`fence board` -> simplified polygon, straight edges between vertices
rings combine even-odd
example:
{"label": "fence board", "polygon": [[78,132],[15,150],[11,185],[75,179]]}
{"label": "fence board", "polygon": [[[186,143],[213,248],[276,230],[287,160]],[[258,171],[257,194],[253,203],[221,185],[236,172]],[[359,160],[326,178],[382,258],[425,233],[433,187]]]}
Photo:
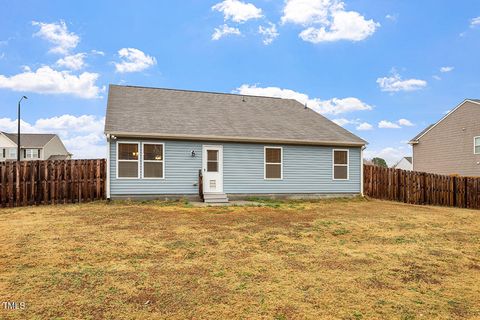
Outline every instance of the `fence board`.
{"label": "fence board", "polygon": [[44,161],[24,161],[18,162],[14,161],[0,162],[0,207],[6,207],[47,204],[74,203],[105,199],[106,167],[106,163],[105,159],[94,159],[92,160],[66,160]]}
{"label": "fence board", "polygon": [[480,209],[480,177],[463,177],[440,175],[421,172],[409,171],[399,169],[385,168],[369,165],[364,165],[364,194],[370,197],[413,204],[420,204],[445,206],[476,209]]}

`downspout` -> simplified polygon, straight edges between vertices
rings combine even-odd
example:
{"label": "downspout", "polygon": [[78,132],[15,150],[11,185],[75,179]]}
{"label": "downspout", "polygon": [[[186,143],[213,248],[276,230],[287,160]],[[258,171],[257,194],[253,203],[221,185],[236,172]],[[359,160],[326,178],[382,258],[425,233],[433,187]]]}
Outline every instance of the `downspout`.
{"label": "downspout", "polygon": [[107,143],[107,147],[106,166],[106,199],[109,200],[110,200],[110,146],[110,134],[106,134]]}
{"label": "downspout", "polygon": [[366,147],[367,146],[362,146],[361,149],[361,196],[364,197],[364,161],[363,152]]}

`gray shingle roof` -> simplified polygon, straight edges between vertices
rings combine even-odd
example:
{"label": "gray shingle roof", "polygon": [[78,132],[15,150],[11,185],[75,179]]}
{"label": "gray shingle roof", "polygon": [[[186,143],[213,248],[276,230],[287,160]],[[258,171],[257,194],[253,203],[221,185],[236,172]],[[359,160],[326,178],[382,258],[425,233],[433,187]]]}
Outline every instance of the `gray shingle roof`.
{"label": "gray shingle roof", "polygon": [[412,157],[404,157],[408,162],[412,163]]}
{"label": "gray shingle roof", "polygon": [[[21,133],[20,137],[20,141],[21,147],[30,148],[41,148],[45,146],[52,138],[56,136],[55,134],[40,134],[24,133],[26,134]],[[5,135],[7,137],[16,144],[17,142],[17,137],[18,135],[14,133],[7,133],[3,132]]]}
{"label": "gray shingle roof", "polygon": [[119,136],[144,136],[185,139],[229,141],[239,141],[345,145],[365,145],[365,141],[312,110],[293,100],[289,99],[206,92],[128,86],[110,85],[106,117],[105,132]]}

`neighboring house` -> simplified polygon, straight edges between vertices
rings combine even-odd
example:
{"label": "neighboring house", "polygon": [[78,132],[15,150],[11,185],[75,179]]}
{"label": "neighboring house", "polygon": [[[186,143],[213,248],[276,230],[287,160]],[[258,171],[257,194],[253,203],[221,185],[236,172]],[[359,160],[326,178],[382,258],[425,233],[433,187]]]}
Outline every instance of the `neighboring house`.
{"label": "neighboring house", "polygon": [[404,157],[396,163],[392,168],[412,171],[413,169],[412,157]]}
{"label": "neighboring house", "polygon": [[169,196],[185,196],[198,197],[199,170],[203,175],[203,188],[206,201],[227,201],[227,195],[231,198],[266,195],[353,195],[362,193],[362,149],[367,143],[363,140],[295,100],[244,95],[126,86],[110,85],[109,90],[105,129],[109,148],[107,198],[165,198]]}
{"label": "neighboring house", "polygon": [[[21,151],[20,155],[22,160],[62,160],[71,158],[71,154],[66,149],[59,137],[55,134],[42,134],[22,133],[20,136]],[[17,134],[0,132],[0,161],[13,161],[17,160]]]}
{"label": "neighboring house", "polygon": [[428,127],[409,142],[413,147],[413,169],[416,171],[422,171],[431,173],[451,175],[449,174],[457,174],[467,176],[480,176],[480,100],[476,99],[467,99],[452,110],[436,123]]}

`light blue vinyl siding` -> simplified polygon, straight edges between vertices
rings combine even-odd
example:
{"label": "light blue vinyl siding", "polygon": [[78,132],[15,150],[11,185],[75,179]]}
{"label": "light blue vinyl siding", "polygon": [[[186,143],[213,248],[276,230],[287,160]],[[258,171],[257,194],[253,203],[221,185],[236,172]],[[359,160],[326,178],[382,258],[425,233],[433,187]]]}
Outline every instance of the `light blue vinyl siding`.
{"label": "light blue vinyl siding", "polygon": [[[133,195],[178,194],[198,194],[198,171],[202,165],[202,145],[223,145],[223,155],[224,193],[229,194],[261,194],[274,193],[289,194],[312,193],[318,194],[339,193],[360,193],[361,185],[361,153],[360,148],[349,148],[349,180],[332,180],[332,150],[341,148],[313,146],[275,145],[283,147],[283,180],[264,180],[264,146],[274,145],[213,142],[203,142],[156,140],[165,144],[165,179],[116,179],[116,141],[110,142],[110,153],[111,195]],[[196,157],[191,156],[192,149],[196,152]],[[126,141],[145,141],[129,139]]]}

